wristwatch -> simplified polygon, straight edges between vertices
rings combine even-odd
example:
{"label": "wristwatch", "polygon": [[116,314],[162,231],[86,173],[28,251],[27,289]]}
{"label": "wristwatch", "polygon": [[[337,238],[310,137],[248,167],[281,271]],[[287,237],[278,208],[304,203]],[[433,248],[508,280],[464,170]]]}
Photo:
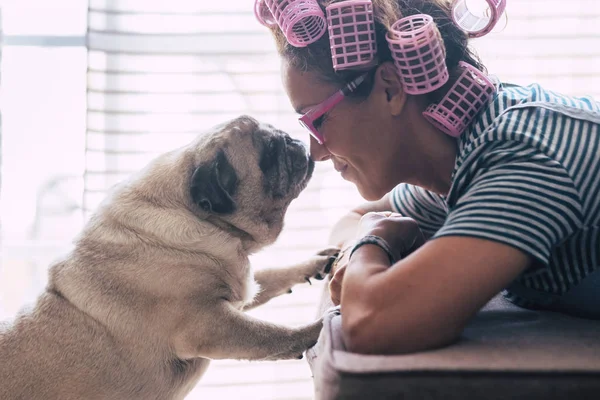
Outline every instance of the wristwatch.
{"label": "wristwatch", "polygon": [[368,244],[372,244],[377,246],[381,248],[385,252],[389,259],[391,265],[395,264],[396,260],[390,247],[388,243],[382,238],[378,236],[374,235],[366,235],[357,241],[352,250],[350,254],[349,259],[351,258],[354,252],[362,246]]}

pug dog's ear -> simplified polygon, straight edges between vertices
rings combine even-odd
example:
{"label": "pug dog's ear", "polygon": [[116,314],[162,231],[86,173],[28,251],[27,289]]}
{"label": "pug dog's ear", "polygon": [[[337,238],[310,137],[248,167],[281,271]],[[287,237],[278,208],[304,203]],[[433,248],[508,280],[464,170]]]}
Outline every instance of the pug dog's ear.
{"label": "pug dog's ear", "polygon": [[235,210],[236,205],[233,199],[238,185],[238,178],[236,172],[227,159],[224,152],[220,151],[213,162],[207,163],[199,166],[194,172],[192,176],[190,188],[191,197],[195,203],[205,211],[221,214],[230,214]]}

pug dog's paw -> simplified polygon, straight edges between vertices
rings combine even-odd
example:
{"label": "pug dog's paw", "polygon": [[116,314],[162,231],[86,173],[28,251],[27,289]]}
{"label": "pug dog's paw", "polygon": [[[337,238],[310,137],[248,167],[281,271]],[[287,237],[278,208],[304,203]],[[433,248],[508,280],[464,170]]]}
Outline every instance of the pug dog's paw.
{"label": "pug dog's paw", "polygon": [[340,249],[335,247],[329,247],[320,251],[308,260],[304,273],[304,278],[309,284],[311,283],[310,278],[320,280],[324,279],[329,272],[339,253]]}
{"label": "pug dog's paw", "polygon": [[310,324],[296,329],[293,334],[294,342],[289,351],[281,355],[282,359],[302,359],[305,351],[311,348],[317,343],[323,324],[322,318]]}

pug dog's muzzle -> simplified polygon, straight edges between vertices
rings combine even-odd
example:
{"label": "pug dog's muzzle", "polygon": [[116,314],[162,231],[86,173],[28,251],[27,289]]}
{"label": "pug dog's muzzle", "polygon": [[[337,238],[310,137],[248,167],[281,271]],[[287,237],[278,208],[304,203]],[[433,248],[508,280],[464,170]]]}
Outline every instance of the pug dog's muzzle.
{"label": "pug dog's muzzle", "polygon": [[287,196],[291,192],[295,194],[294,198],[303,190],[311,177],[314,170],[314,161],[308,156],[306,148],[302,142],[292,138],[287,134],[278,130],[263,150],[260,162],[260,168],[265,177],[265,191],[269,192],[274,199],[283,198]]}

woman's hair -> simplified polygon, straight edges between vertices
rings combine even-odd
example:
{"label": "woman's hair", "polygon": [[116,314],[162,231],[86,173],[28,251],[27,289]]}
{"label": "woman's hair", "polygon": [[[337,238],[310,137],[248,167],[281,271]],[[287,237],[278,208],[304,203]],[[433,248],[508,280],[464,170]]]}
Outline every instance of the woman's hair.
{"label": "woman's hair", "polygon": [[[377,44],[377,58],[379,64],[389,61],[393,61],[386,38],[387,33],[393,24],[400,18],[416,14],[426,14],[431,16],[436,24],[442,36],[446,52],[446,63],[450,76],[449,82],[437,91],[430,94],[434,98],[439,98],[446,92],[460,73],[458,63],[463,61],[485,72],[485,69],[474,52],[468,47],[468,36],[453,21],[451,15],[451,0],[372,0]],[[312,71],[317,73],[323,81],[342,86],[362,72],[353,69],[334,71],[330,47],[329,36],[327,32],[317,41],[305,47],[295,47],[289,44],[285,36],[278,26],[271,27],[279,54],[292,66],[302,71]],[[362,85],[355,93],[358,96],[366,96],[370,92],[372,85]],[[330,4],[337,2],[337,0],[316,0],[323,10]]]}

